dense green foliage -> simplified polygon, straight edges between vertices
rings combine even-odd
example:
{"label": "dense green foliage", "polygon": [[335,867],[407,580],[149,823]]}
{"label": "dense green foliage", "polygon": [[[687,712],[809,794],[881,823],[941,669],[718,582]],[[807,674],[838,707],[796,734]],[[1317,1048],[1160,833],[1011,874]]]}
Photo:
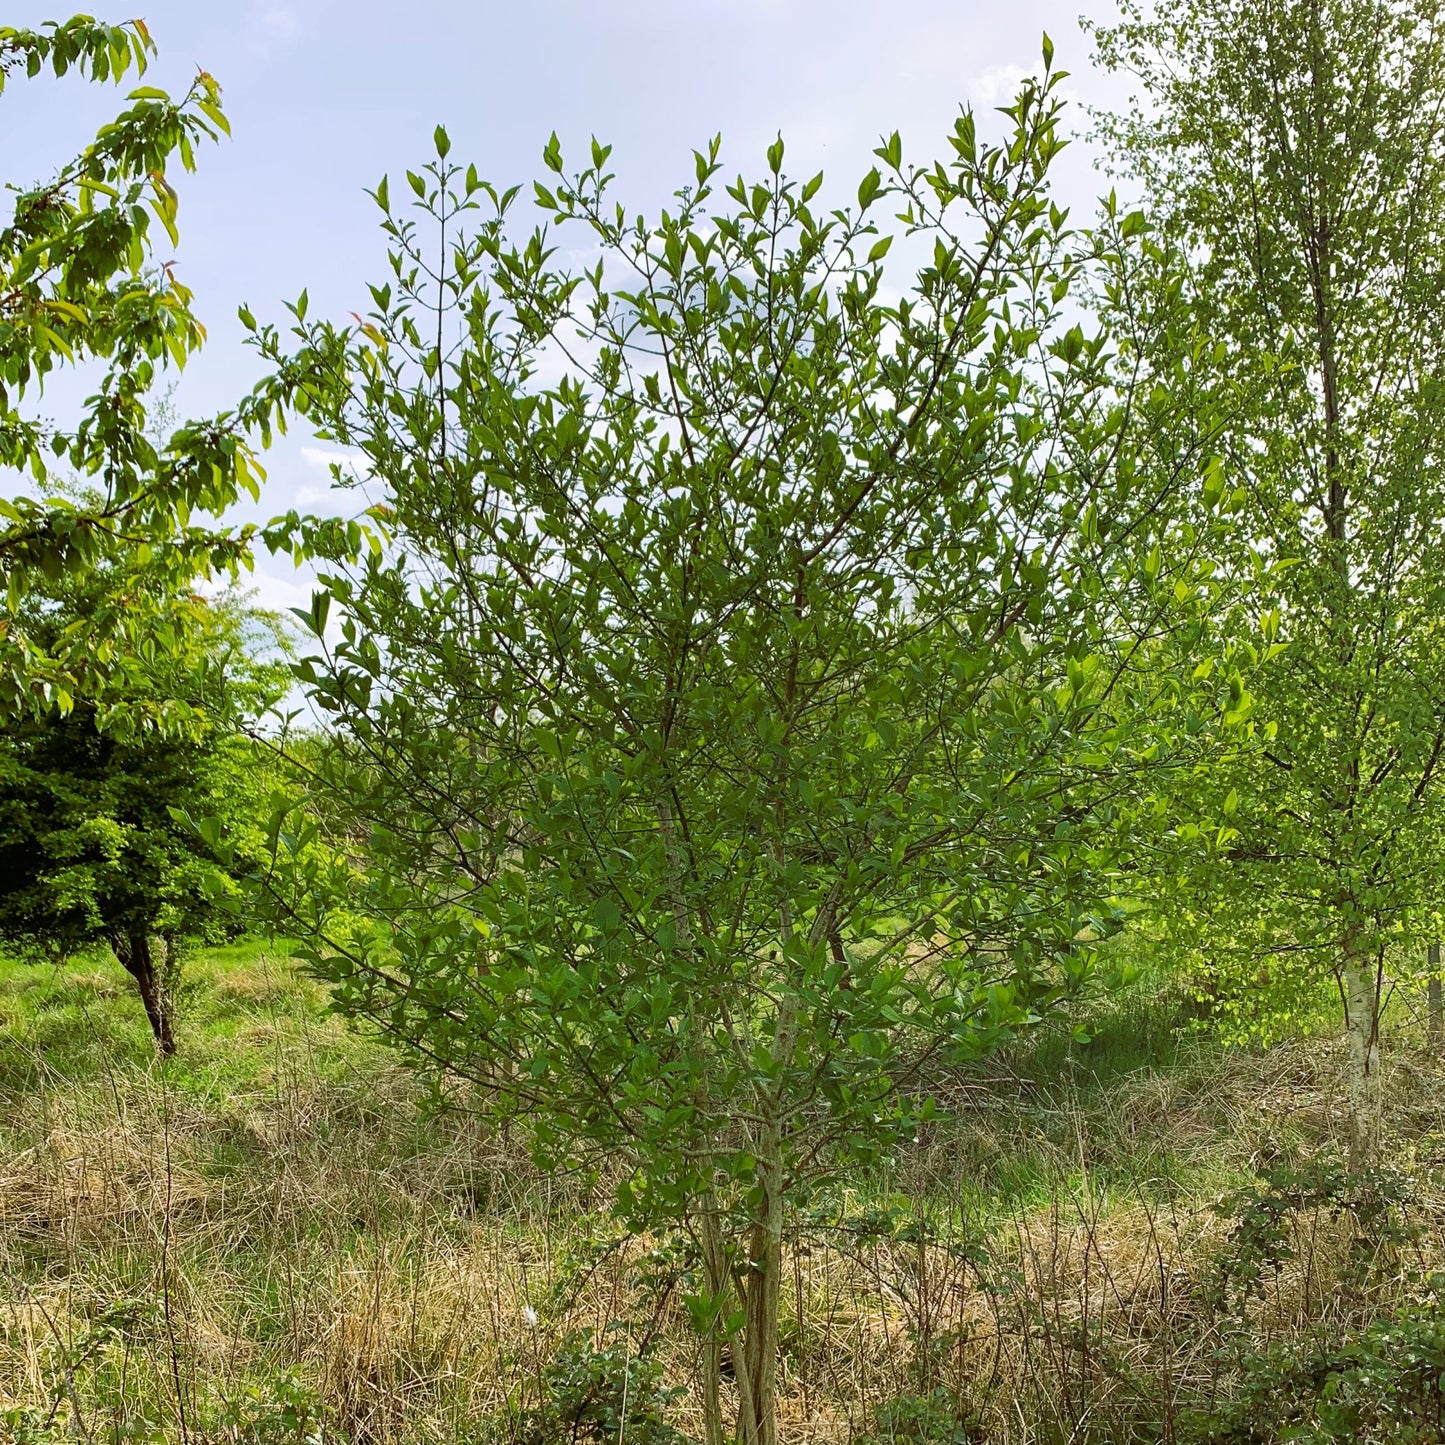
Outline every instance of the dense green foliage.
{"label": "dense green foliage", "polygon": [[[618,1209],[637,1230],[683,1221],[705,1266],[690,1306],[709,1349],[709,1442],[724,1439],[718,1392],[725,1347],[740,1388],[740,1438],[771,1442],[781,1240],[788,1210],[834,1172],[884,1157],[929,1117],[928,1067],[984,1054],[1082,986],[1115,917],[1122,861],[1159,822],[1158,779],[1203,757],[1249,710],[1238,664],[1255,656],[1246,635],[1214,645],[1203,620],[1230,600],[1211,556],[1224,534],[1207,418],[1174,402],[1213,353],[1171,333],[1149,365],[1076,321],[1078,283],[1088,274],[1122,325],[1132,271],[1149,265],[1139,217],[1111,218],[1097,237],[1074,234],[1046,190],[1060,112],[1046,47],[1045,78],[1024,86],[996,143],[959,118],[947,162],[915,168],[892,137],[846,209],[814,210],[823,180],[790,181],[778,141],[761,181],[725,183],[715,142],[669,212],[634,223],[610,202],[607,146],[574,175],[552,144],[538,230],[515,239],[512,202],[447,156],[408,178],[424,228],[378,187],[394,282],[372,288],[376,311],[358,326],[298,325],[309,420],[360,455],[381,537],[355,561],[334,549],[334,533],[293,517],[273,534],[323,561],[326,584],[307,619],[323,649],[296,670],[328,721],[330,747],[310,782],[316,805],[347,818],[348,842],[327,857],[305,803],[275,821],[277,914],[351,1013],[373,1020],[427,1061],[483,1085],[492,1108],[522,1121],[546,1159],[568,1163],[624,1152]],[[895,239],[927,259],[890,301],[884,258]],[[595,269],[572,273],[554,263],[564,246],[598,249]]]}
{"label": "dense green foliage", "polygon": [[1378,1151],[1379,1085],[1378,1027],[1389,946],[1411,945],[1422,959],[1440,897],[1439,841],[1445,820],[1445,489],[1441,311],[1445,295],[1445,11],[1433,0],[1292,0],[1276,6],[1171,0],[1150,17],[1129,5],[1122,26],[1097,32],[1103,61],[1138,76],[1149,106],[1109,127],[1119,153],[1147,187],[1160,225],[1194,260],[1183,294],[1204,332],[1227,343],[1225,370],[1240,397],[1219,444],[1249,500],[1242,516],[1258,548],[1291,564],[1275,573],[1271,626],[1289,646],[1258,678],[1258,708],[1277,730],[1268,746],[1211,770],[1204,785],[1215,800],[1232,799],[1229,864],[1193,871],[1173,904],[1193,947],[1202,943],[1245,1029],[1289,1028],[1302,977],[1338,976],[1357,1057],[1351,1098],[1358,1157]]}
{"label": "dense green foliage", "polygon": [[[274,645],[274,636],[244,609],[189,600],[185,612],[188,657],[160,648],[147,669],[133,668],[125,697],[155,716],[182,707],[196,721],[178,734],[99,728],[94,704],[29,712],[0,733],[0,940],[23,957],[61,960],[101,943],[110,945],[134,977],[158,1042],[166,1053],[174,1048],[169,1001],[183,947],[199,939],[215,939],[237,925],[238,876],[255,865],[266,793],[264,757],[236,728],[239,722],[273,702],[284,688],[277,663],[256,656],[257,643]],[[30,592],[24,617],[28,635],[45,644],[91,612],[94,596],[148,585],[143,571],[124,584],[108,569],[47,598]],[[221,867],[214,849],[218,830],[206,841],[192,820],[199,817],[230,834],[229,868]]]}

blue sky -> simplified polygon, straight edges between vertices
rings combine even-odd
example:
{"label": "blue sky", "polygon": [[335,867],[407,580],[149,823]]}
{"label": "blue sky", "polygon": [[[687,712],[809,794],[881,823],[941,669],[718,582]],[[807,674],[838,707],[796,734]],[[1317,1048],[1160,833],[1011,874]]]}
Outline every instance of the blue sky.
{"label": "blue sky", "polygon": [[[1118,105],[1124,93],[1118,81],[1092,74],[1077,19],[1080,0],[1016,0],[1011,4],[926,0],[541,0],[512,5],[463,0],[163,0],[112,12],[94,0],[102,17],[142,13],[161,52],[146,81],[180,92],[200,65],[220,80],[234,137],[201,153],[198,172],[181,182],[179,272],[192,288],[212,339],[175,394],[178,407],[190,415],[226,407],[257,375],[234,313],[246,301],[261,319],[281,319],[281,301],[308,287],[313,315],[367,310],[365,282],[381,277],[385,256],[365,187],[431,157],[433,127],[446,124],[456,157],[503,185],[539,175],[541,147],[555,128],[567,154],[580,155],[590,134],[612,143],[620,194],[633,208],[655,208],[691,173],[690,151],[721,131],[728,169],[760,170],[764,148],[781,130],[790,171],[806,175],[822,168],[842,186],[856,183],[880,134],[899,128],[907,154],[922,159],[937,153],[963,101],[982,111],[1007,99],[1020,75],[1039,66],[1040,34],[1048,30],[1079,101]],[[116,89],[50,78],[10,84],[0,101],[6,180],[37,181],[76,150],[118,106]],[[296,437],[272,454],[260,514],[267,517],[298,502],[317,506],[326,480],[322,450]],[[1080,143],[1058,168],[1057,193],[1081,215],[1107,184]],[[263,600],[277,606],[300,603],[309,589],[285,564],[262,558],[256,579]],[[32,26],[65,10],[10,0],[5,23]],[[67,397],[60,387],[47,398],[46,411],[59,412]],[[1109,19],[1108,6],[1090,5],[1092,16]]]}

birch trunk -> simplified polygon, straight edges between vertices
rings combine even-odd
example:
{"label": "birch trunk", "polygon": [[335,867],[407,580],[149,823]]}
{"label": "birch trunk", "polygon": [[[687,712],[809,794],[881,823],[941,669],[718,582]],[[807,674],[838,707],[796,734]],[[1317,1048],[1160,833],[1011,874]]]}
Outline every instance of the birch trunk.
{"label": "birch trunk", "polygon": [[1346,998],[1348,1043],[1349,1158],[1352,1170],[1368,1167],[1377,1162],[1380,1151],[1382,1098],[1378,1033],[1378,973],[1374,960],[1351,949],[1347,942],[1342,967],[1342,980]]}
{"label": "birch trunk", "polygon": [[1428,1008],[1428,1035],[1432,1046],[1438,1049],[1445,1040],[1445,992],[1440,975],[1441,961],[1441,944],[1437,941],[1428,946],[1428,965],[1430,972],[1427,988]]}

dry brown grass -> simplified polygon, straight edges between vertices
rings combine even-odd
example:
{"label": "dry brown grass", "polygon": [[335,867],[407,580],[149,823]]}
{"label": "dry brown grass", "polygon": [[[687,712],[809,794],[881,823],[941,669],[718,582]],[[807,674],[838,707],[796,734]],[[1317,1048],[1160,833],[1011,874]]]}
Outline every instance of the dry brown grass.
{"label": "dry brown grass", "polygon": [[[572,1329],[603,1336],[618,1321],[653,1350],[683,1394],[674,1411],[682,1430],[701,1433],[691,1391],[696,1353],[677,1290],[658,1295],[645,1257],[656,1240],[597,1249],[611,1225],[580,1182],[541,1178],[518,1148],[464,1114],[429,1111],[421,1086],[386,1054],[316,1013],[314,987],[262,957],[216,967],[197,990],[183,1058],[164,1074],[130,1035],[129,999],[102,967],[63,982],[56,1008],[32,998],[33,980],[10,980],[0,1061],[0,1409],[26,1407],[66,1438],[240,1440],[293,1376],[333,1429],[358,1445],[479,1439],[482,1421],[504,1426]],[[782,1411],[787,1442],[845,1442],[864,1430],[878,1401],[935,1384],[971,1406],[984,1438],[1004,1444],[1167,1437],[1181,1406],[1220,1386],[1221,1316],[1211,1292],[1230,1227],[1209,1205],[1255,1161],[1322,1147],[1339,1123],[1339,1051],[1316,1041],[1249,1055],[1199,1049],[1166,1067],[1140,1069],[1103,1087],[1009,1068],[955,1082],[955,1120],[934,1130],[892,1174],[836,1199],[836,1225],[799,1235],[786,1260]],[[1350,1245],[1348,1220],[1318,1209],[1293,1219],[1294,1253],[1248,1308],[1262,1336],[1295,1329],[1351,1304],[1338,1285]],[[1392,1125],[1401,1159],[1424,1171],[1445,1125],[1440,1069],[1422,1052],[1397,1054]],[[878,1201],[904,1202],[889,1228],[858,1226]],[[1445,1215],[1445,1197],[1426,1193],[1421,1208]],[[80,1009],[68,1033],[50,1016]],[[910,1207],[929,1227],[908,1228]]]}

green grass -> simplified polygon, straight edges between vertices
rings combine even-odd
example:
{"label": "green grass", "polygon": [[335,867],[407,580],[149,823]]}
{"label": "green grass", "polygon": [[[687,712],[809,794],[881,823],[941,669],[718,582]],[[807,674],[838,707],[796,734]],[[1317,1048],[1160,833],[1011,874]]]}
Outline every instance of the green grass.
{"label": "green grass", "polygon": [[[323,989],[299,973],[278,949],[253,939],[208,950],[186,961],[175,1001],[183,1044],[171,1074],[175,1086],[202,1097],[220,1097],[269,1085],[279,1056],[298,1048],[308,1049],[319,1077],[338,1077],[384,1055],[327,1019]],[[96,1078],[118,1070],[150,1069],[156,1060],[151,1035],[131,980],[107,949],[66,964],[24,964],[0,957],[0,1026],[11,1039],[5,1066],[21,1073],[0,1075],[0,1087],[26,1086],[25,1070],[48,1069],[73,1080]]]}

